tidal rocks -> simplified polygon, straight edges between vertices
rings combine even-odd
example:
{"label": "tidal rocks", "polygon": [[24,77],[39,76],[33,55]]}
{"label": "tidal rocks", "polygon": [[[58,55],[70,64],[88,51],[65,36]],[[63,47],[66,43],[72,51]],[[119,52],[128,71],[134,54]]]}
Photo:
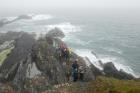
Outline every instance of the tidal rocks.
{"label": "tidal rocks", "polygon": [[130,74],[127,73],[123,71],[122,70],[118,71],[112,62],[107,62],[109,63],[104,64],[104,68],[103,71],[104,71],[106,76],[112,77],[120,79],[134,79],[134,77]]}

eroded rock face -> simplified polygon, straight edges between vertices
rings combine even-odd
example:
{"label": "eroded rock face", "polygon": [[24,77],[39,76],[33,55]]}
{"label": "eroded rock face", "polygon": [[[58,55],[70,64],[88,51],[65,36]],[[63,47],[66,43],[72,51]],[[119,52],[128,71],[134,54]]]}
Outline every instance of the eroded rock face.
{"label": "eroded rock face", "polygon": [[11,66],[15,64],[20,62],[21,61],[26,60],[27,57],[30,52],[31,54],[31,51],[32,47],[35,42],[34,38],[30,35],[25,33],[21,35],[21,37],[15,40],[16,44],[15,42],[15,47],[12,52],[5,61],[4,64],[3,63],[0,69],[1,72],[2,70],[11,68]]}
{"label": "eroded rock face", "polygon": [[103,71],[104,71],[106,76],[113,77],[120,79],[134,79],[134,77],[132,75],[120,70],[121,71],[118,71],[112,62],[107,62],[109,63],[104,64],[104,68]]}
{"label": "eroded rock face", "polygon": [[25,75],[25,73],[23,72],[25,72],[27,68],[21,67],[21,65],[24,66],[21,64],[26,64],[28,57],[31,52],[32,47],[35,42],[34,38],[30,35],[26,33],[23,33],[19,36],[21,37],[16,38],[15,41],[15,46],[14,44],[15,48],[12,51],[8,56],[4,62],[1,66],[0,69],[0,73],[2,77],[0,77],[0,80],[3,81],[12,81],[15,77],[17,74],[19,70],[19,69],[23,68],[19,74],[23,73],[22,74],[23,78]]}

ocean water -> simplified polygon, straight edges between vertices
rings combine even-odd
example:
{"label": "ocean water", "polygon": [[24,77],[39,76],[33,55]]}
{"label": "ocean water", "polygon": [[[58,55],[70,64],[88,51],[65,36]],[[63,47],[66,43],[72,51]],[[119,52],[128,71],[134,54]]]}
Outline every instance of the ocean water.
{"label": "ocean water", "polygon": [[[111,11],[107,12],[92,12],[87,11],[80,13],[81,14],[75,12],[75,13],[71,12],[67,13],[62,13],[46,14],[48,13],[40,14],[29,14],[27,15],[32,15],[32,19],[30,20],[22,20],[6,25],[5,26],[0,28],[1,33],[2,32],[9,31],[18,31],[35,32],[39,35],[44,34],[55,27],[57,27],[61,29],[65,34],[66,35],[63,41],[65,41],[69,47],[78,54],[83,57],[88,57],[92,63],[98,67],[98,68],[102,69],[99,64],[97,60],[102,60],[103,63],[109,62],[113,62],[117,68],[117,69],[121,69],[138,77],[140,76],[140,22],[139,13],[132,11],[134,12],[115,12]],[[8,15],[7,20],[11,20],[15,18],[17,16],[9,16]]]}

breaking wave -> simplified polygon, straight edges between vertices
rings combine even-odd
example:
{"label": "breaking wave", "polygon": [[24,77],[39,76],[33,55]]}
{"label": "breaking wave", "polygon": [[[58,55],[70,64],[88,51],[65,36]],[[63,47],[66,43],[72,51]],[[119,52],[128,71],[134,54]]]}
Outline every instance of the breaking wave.
{"label": "breaking wave", "polygon": [[[88,49],[76,49],[76,48],[74,49],[75,53],[76,53],[80,56],[84,58],[87,57],[92,63],[93,64],[98,68],[101,70],[103,70],[101,63],[99,63],[99,59],[100,60],[104,63],[111,62],[113,62],[115,66],[118,70],[124,70],[124,71],[133,75],[136,77],[137,77],[134,73],[134,71],[128,66],[124,65],[120,63],[117,63],[121,61],[119,60],[123,60],[116,57],[109,56],[97,57],[97,55],[92,53],[92,50]],[[48,25],[46,26],[47,30],[50,30],[55,28],[55,27],[59,28],[64,32],[66,36],[63,40],[67,43],[67,42],[71,43],[70,42],[73,44],[74,43],[81,45],[85,45],[87,42],[82,41],[74,36],[74,34],[70,34],[69,36],[69,33],[73,33],[75,32],[82,31],[80,27],[72,25],[71,23],[65,22],[66,23],[62,23],[53,25]],[[122,54],[122,51],[118,49],[110,48],[106,48],[104,49],[111,52],[115,52],[119,54]],[[88,66],[88,63],[87,64]]]}
{"label": "breaking wave", "polygon": [[28,15],[32,17],[32,20],[37,21],[41,20],[45,20],[52,19],[54,17],[50,15],[36,14],[38,15],[34,14],[30,14]]}
{"label": "breaking wave", "polygon": [[114,52],[120,54],[124,53],[119,49],[117,48],[107,47],[102,48],[110,52]]}
{"label": "breaking wave", "polygon": [[56,27],[60,29],[66,34],[74,32],[81,31],[80,27],[75,26],[68,22],[65,22],[63,23],[51,25],[47,25],[46,28],[48,30],[54,29]]}
{"label": "breaking wave", "polygon": [[[44,25],[34,25],[34,21],[41,21],[51,19],[55,17],[51,15],[39,14],[28,14],[27,16],[31,17],[30,21],[27,21],[19,22],[16,24],[11,25],[11,28],[10,25],[8,27],[1,29],[4,30],[8,30],[6,31],[13,29],[11,30],[17,31],[21,31],[34,32],[38,35],[37,36],[38,38],[41,34],[45,35],[47,32],[56,27],[60,29],[64,32],[65,36],[66,37],[62,40],[68,43],[76,45],[77,48],[74,48],[74,51],[79,55],[83,57],[88,57],[88,58],[92,63],[93,64],[97,67],[102,70],[103,69],[101,65],[98,61],[100,60],[104,63],[111,62],[113,62],[116,68],[119,70],[121,69],[128,73],[130,73],[134,75],[135,76],[134,72],[130,67],[120,63],[117,63],[124,60],[113,56],[108,56],[104,55],[99,57],[95,56],[97,55],[90,52],[93,50],[87,49],[78,49],[82,46],[84,46],[89,44],[93,41],[89,41],[87,42],[82,40],[75,35],[76,32],[78,32],[82,31],[81,26],[73,25],[73,24],[69,22],[65,22],[65,20],[63,23]],[[104,50],[111,52],[114,52],[120,54],[124,53],[120,50],[121,49],[116,48],[105,47]],[[16,17],[6,17],[5,20],[7,21],[11,21],[17,18],[18,18],[18,16]],[[126,62],[121,62],[124,63]]]}
{"label": "breaking wave", "polygon": [[[24,16],[32,18],[30,19],[34,21],[45,20],[52,19],[54,17],[52,15],[46,14],[29,14],[25,15]],[[21,17],[21,16],[23,16],[24,15],[20,15],[20,16],[10,17],[1,18],[4,19],[7,21],[11,21]],[[30,20],[29,18],[28,20]],[[25,18],[23,18],[23,19],[24,19]],[[21,18],[21,19],[22,19],[22,18]]]}
{"label": "breaking wave", "polygon": [[91,63],[95,65],[95,66],[101,70],[103,70],[101,63],[98,61],[101,60],[103,64],[104,63],[113,62],[113,63],[118,70],[122,70],[135,76],[136,77],[138,77],[130,67],[126,65],[124,65],[120,63],[118,63],[121,59],[115,57],[109,56],[105,56],[105,55],[98,58],[96,54],[93,54],[91,50],[85,49],[78,49],[74,51],[80,56],[84,58],[87,57],[90,61]]}
{"label": "breaking wave", "polygon": [[5,17],[6,21],[11,21],[17,19],[15,18],[19,18],[15,16],[16,17],[6,17],[6,19]]}
{"label": "breaking wave", "polygon": [[[84,58],[87,57],[90,61],[90,62],[100,69],[102,70],[102,68],[99,63],[97,58],[96,55],[93,55],[90,50],[86,49],[77,49],[76,48],[75,53]],[[88,63],[87,62],[87,64],[88,64]]]}

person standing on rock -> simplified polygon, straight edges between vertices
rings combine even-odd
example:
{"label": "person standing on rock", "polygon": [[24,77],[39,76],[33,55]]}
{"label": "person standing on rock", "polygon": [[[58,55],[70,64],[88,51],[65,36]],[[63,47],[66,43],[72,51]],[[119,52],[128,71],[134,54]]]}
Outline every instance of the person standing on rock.
{"label": "person standing on rock", "polygon": [[56,50],[57,56],[60,62],[62,62],[62,51],[60,47]]}
{"label": "person standing on rock", "polygon": [[80,64],[79,69],[79,77],[80,81],[83,81],[84,80],[84,76],[85,70],[82,64],[81,66]]}
{"label": "person standing on rock", "polygon": [[65,59],[67,63],[68,65],[69,63],[70,57],[70,53],[69,48],[66,48],[65,53]]}
{"label": "person standing on rock", "polygon": [[72,72],[73,80],[75,83],[78,79],[78,72],[79,66],[77,62],[78,62],[78,59],[76,59],[72,65]]}

